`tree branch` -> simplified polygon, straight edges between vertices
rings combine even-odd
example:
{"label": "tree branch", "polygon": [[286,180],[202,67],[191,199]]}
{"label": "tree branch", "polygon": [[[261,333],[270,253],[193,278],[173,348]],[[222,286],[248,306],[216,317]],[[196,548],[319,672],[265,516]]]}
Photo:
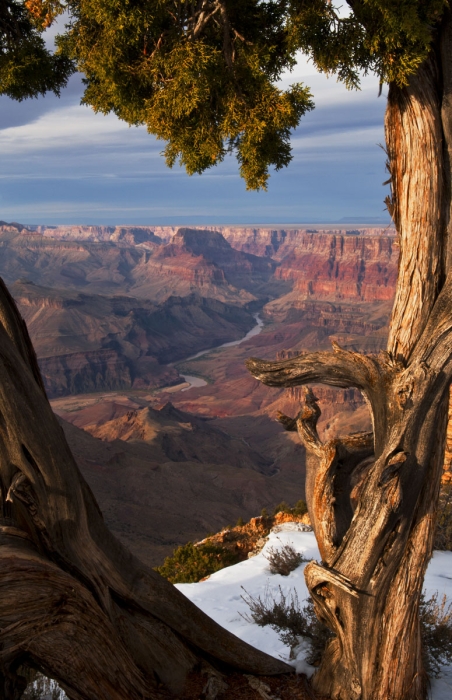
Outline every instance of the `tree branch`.
{"label": "tree branch", "polygon": [[[268,386],[281,387],[289,387],[312,383],[320,383],[340,388],[356,387],[362,392],[369,406],[375,439],[384,434],[387,421],[387,404],[386,397],[388,375],[400,371],[401,367],[386,354],[376,356],[364,355],[342,349],[337,343],[333,342],[333,352],[322,352],[304,353],[296,357],[281,361],[268,361],[250,357],[246,362],[246,366],[253,376]],[[376,452],[382,445],[376,444]]]}
{"label": "tree branch", "polygon": [[319,546],[322,560],[328,563],[332,562],[353,517],[351,494],[356,485],[353,481],[355,471],[361,472],[361,465],[373,452],[373,433],[362,433],[322,443],[318,435],[316,425],[321,412],[311,388],[306,388],[305,393],[305,403],[295,420],[279,412],[278,419],[288,431],[297,430],[300,438],[306,449],[315,456],[307,460],[306,475],[306,497],[311,520]]}
{"label": "tree branch", "polygon": [[[94,664],[89,689],[74,679],[70,668],[62,664],[54,673],[75,700],[112,700],[161,697],[148,684],[155,674],[170,690],[182,686],[195,658],[196,665],[216,658],[226,668],[259,675],[289,673],[290,667],[252,647],[222,628],[192,603],[167,581],[130,554],[108,530],[93,495],[79,471],[65,439],[64,434],[32,369],[25,328],[21,329],[12,300],[0,295],[0,312],[9,324],[9,332],[0,323],[0,626],[3,646],[0,652],[0,674],[7,675],[10,664],[28,654],[38,660],[41,667],[51,669],[62,637],[87,649],[76,649],[88,667],[91,647],[85,640],[84,629],[97,640],[94,629],[112,641],[108,646],[99,640],[99,654],[107,653],[110,665],[104,680],[96,686]],[[28,548],[24,567],[21,553],[16,569],[7,546],[11,539],[15,542],[13,555],[21,545]],[[66,601],[72,616],[63,615],[52,633],[52,616],[60,603],[65,611]],[[13,631],[9,624],[26,631],[12,640],[5,652],[5,630]],[[33,618],[40,629],[49,626],[49,635],[39,634],[28,625],[34,603]],[[1,585],[12,590],[6,607]],[[115,678],[122,678],[111,691],[108,684]],[[76,654],[63,645],[69,661]],[[25,595],[26,607],[20,605],[22,588]],[[13,589],[17,595],[17,606],[14,602]],[[84,619],[81,629],[76,621]]]}
{"label": "tree branch", "polygon": [[322,352],[304,353],[290,359],[279,361],[268,361],[255,358],[250,358],[246,361],[246,365],[251,374],[257,379],[268,386],[281,387],[289,387],[312,383],[321,383],[340,388],[356,387],[368,395],[372,395],[381,380],[381,368],[380,363],[376,357],[366,356],[340,348],[338,344],[333,342],[334,352]]}
{"label": "tree branch", "polygon": [[300,438],[306,449],[313,452],[320,457],[323,453],[323,443],[321,442],[317,432],[317,423],[321,414],[321,410],[317,403],[317,399],[312,391],[311,387],[305,387],[305,392],[304,403],[297,417],[293,419],[280,412],[277,413],[277,420],[284,425],[285,429],[289,431],[293,431],[297,430]]}
{"label": "tree branch", "polygon": [[57,680],[75,700],[138,700],[163,698],[151,678],[145,678],[133,661],[121,638],[94,598],[79,581],[38,554],[31,545],[17,544],[17,538],[3,538],[0,547],[0,625],[2,629],[2,644],[0,654],[0,664],[7,667],[18,650],[29,657],[36,666]]}
{"label": "tree branch", "polygon": [[[190,19],[190,23],[192,26],[191,32],[191,37],[194,41],[198,38],[212,17],[220,11],[222,10],[222,3],[218,0],[212,4],[209,0],[204,0],[201,6]],[[209,5],[211,5],[212,9],[208,9]]]}

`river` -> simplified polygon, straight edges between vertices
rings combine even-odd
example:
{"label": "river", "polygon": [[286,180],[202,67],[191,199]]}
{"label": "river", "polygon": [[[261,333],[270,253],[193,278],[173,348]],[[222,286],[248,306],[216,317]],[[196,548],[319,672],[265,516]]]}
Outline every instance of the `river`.
{"label": "river", "polygon": [[[192,356],[186,358],[178,362],[179,363],[186,362],[198,358],[215,350],[216,351],[220,349],[239,345],[241,344],[250,338],[259,334],[262,330],[264,324],[258,313],[254,314],[253,315],[256,321],[256,325],[242,338],[236,341],[228,342],[216,347],[201,351]],[[189,387],[185,387],[180,391],[186,391],[194,387],[198,388],[207,385],[207,382],[202,378],[195,376],[183,374],[181,372],[180,376],[184,378],[185,382],[189,384]]]}

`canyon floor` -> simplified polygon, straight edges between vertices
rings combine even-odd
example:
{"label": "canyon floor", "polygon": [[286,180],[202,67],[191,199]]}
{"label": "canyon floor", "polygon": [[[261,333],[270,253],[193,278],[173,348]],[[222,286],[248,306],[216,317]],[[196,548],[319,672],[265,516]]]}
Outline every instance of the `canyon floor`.
{"label": "canyon floor", "polygon": [[[332,338],[345,347],[376,353],[384,347],[397,269],[397,240],[390,230],[323,231],[220,228],[216,230],[127,227],[67,227],[31,230],[15,225],[0,226],[0,274],[9,285],[29,328],[48,393],[81,469],[98,500],[109,527],[145,562],[155,566],[179,544],[198,539],[229,524],[258,514],[264,507],[271,510],[283,499],[291,504],[304,496],[305,454],[295,435],[286,432],[274,418],[278,410],[295,416],[302,396],[299,390],[277,390],[262,386],[247,373],[244,363],[250,355],[271,359],[331,347]],[[322,409],[320,432],[323,438],[369,428],[369,415],[359,392],[314,387]]]}

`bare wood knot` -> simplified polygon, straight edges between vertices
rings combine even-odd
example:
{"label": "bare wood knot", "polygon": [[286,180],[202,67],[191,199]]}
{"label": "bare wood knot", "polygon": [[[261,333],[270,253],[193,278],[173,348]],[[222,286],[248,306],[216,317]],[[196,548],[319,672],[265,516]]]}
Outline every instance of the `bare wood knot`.
{"label": "bare wood knot", "polygon": [[408,456],[408,453],[401,451],[393,455],[388,461],[379,481],[379,486],[382,486],[386,484],[395,477],[399,473],[400,469],[405,462]]}
{"label": "bare wood knot", "polygon": [[23,472],[17,471],[13,478],[6,497],[6,501],[15,505],[19,502],[28,512],[29,518],[35,529],[35,534],[49,551],[53,549],[46,525],[39,512],[37,495],[31,482]]}
{"label": "bare wood knot", "polygon": [[412,398],[413,388],[412,384],[407,384],[400,387],[397,392],[397,402],[402,409],[411,408],[413,404]]}
{"label": "bare wood knot", "polygon": [[339,572],[315,561],[310,561],[305,568],[305,576],[309,589],[313,594],[326,588],[331,592],[331,586],[336,587],[346,592],[354,597],[358,598],[361,592],[354,585],[350,580]]}

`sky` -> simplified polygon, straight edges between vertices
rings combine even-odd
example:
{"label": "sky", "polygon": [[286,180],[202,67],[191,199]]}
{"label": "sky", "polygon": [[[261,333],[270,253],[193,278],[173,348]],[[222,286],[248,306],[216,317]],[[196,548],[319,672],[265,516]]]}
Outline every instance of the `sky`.
{"label": "sky", "polygon": [[293,160],[288,167],[271,175],[267,192],[249,192],[239,175],[235,156],[227,157],[225,162],[201,175],[189,176],[178,166],[168,170],[161,153],[165,144],[148,134],[145,127],[129,127],[112,115],[95,115],[89,107],[79,105],[83,89],[80,76],[73,76],[59,98],[52,95],[19,103],[0,96],[0,220],[42,225],[75,224],[141,225],[274,224],[387,221],[389,217],[383,202],[388,190],[381,185],[386,180],[383,125],[386,96],[378,97],[378,78],[371,75],[363,78],[361,91],[350,92],[334,78],[317,73],[311,63],[300,55],[296,68],[282,77],[281,86],[301,81],[311,88],[316,108],[303,117],[292,138]]}

